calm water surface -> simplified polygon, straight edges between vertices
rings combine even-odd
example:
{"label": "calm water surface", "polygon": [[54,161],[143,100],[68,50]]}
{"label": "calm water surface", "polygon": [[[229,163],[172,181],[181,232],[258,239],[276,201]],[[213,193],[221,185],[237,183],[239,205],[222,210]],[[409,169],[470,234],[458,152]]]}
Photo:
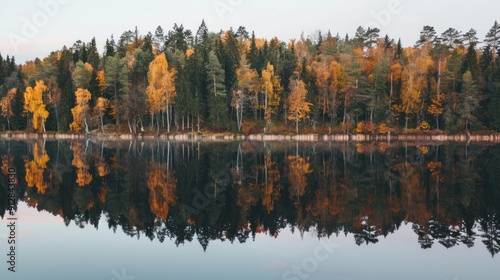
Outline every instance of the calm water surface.
{"label": "calm water surface", "polygon": [[[0,213],[2,220],[0,231],[0,279],[104,279],[108,280],[157,279],[409,279],[500,279],[500,145],[468,146],[452,143],[446,145],[391,143],[274,143],[252,142],[230,143],[116,142],[39,141],[0,141]],[[16,169],[16,273],[8,272],[8,202],[7,198],[9,168]]]}

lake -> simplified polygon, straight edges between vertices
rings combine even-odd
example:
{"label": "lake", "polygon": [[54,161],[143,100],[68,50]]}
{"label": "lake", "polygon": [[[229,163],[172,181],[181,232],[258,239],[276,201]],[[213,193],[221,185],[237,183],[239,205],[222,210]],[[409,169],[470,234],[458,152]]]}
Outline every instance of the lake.
{"label": "lake", "polygon": [[[113,141],[4,141],[0,142],[1,173],[0,178],[0,213],[2,220],[0,231],[0,279],[104,279],[108,280],[157,279],[406,279],[499,279],[500,266],[500,144],[469,145],[458,143],[400,143],[372,142],[354,143],[238,142],[216,143]],[[9,263],[12,254],[9,242],[15,239],[15,263]],[[15,178],[17,185],[9,192],[9,178]],[[8,201],[9,193],[15,194],[15,199]],[[14,232],[8,227],[15,221]],[[9,205],[16,209],[10,214]]]}

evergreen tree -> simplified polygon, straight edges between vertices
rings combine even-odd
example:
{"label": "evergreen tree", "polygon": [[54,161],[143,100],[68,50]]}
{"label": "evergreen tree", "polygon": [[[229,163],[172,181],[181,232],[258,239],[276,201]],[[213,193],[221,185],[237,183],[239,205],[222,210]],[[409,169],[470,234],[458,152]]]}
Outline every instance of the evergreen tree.
{"label": "evergreen tree", "polygon": [[196,124],[199,132],[202,122],[208,115],[208,108],[202,104],[208,104],[209,95],[208,90],[208,79],[206,66],[208,63],[208,59],[211,48],[211,42],[212,40],[209,35],[207,27],[204,20],[203,20],[197,31],[195,38],[194,53],[192,59],[190,59],[190,68],[192,72],[190,84],[192,85],[192,89],[195,100],[194,108],[193,108],[196,119]]}
{"label": "evergreen tree", "polygon": [[207,77],[207,90],[209,94],[208,99],[208,117],[209,123],[212,127],[217,128],[221,128],[227,124],[228,118],[228,98],[225,86],[224,85],[225,74],[224,70],[221,66],[217,57],[213,51],[209,53],[209,59],[206,65]]}
{"label": "evergreen tree", "polygon": [[[489,128],[500,132],[500,69],[499,64],[497,59],[497,63],[493,64],[491,68],[489,68],[489,71],[485,71],[486,85],[486,93],[489,98],[483,105],[488,109],[489,120],[488,124]],[[490,75],[486,74],[490,73]]]}
{"label": "evergreen tree", "polygon": [[165,35],[162,27],[160,26],[158,26],[155,31],[153,42],[159,52],[163,52],[164,50],[165,39]]}
{"label": "evergreen tree", "polygon": [[476,43],[471,43],[468,48],[462,64],[460,69],[460,73],[463,75],[464,74],[468,71],[470,71],[475,80],[477,78],[479,74],[479,70],[477,57],[476,48],[475,50]]}
{"label": "evergreen tree", "polygon": [[468,130],[469,128],[469,124],[471,120],[475,119],[474,113],[478,107],[481,99],[479,95],[479,91],[476,84],[470,71],[467,71],[463,76],[463,83],[462,92],[460,95],[460,114],[461,118],[465,120],[465,129]]}
{"label": "evergreen tree", "polygon": [[71,110],[75,103],[75,97],[70,63],[71,65],[73,58],[71,51],[64,48],[61,53],[61,57],[58,62],[58,71],[57,82],[61,91],[61,102],[60,109],[61,113],[60,122],[60,127],[62,131],[66,131],[69,129],[69,125],[73,122]]}
{"label": "evergreen tree", "polygon": [[116,51],[116,47],[115,42],[112,34],[111,36],[111,40],[107,39],[106,41],[105,48],[104,56],[107,57],[114,56]]}
{"label": "evergreen tree", "polygon": [[228,93],[232,92],[235,87],[237,80],[236,70],[239,66],[240,59],[240,55],[237,38],[232,29],[226,32],[223,45],[223,56],[221,60],[225,75],[225,83],[226,92]]}
{"label": "evergreen tree", "polygon": [[471,29],[463,35],[463,41],[462,39],[465,48],[471,47],[469,46],[471,45],[477,45],[479,41],[476,35],[477,35],[477,31],[475,29]]}
{"label": "evergreen tree", "polygon": [[259,66],[258,59],[258,49],[256,45],[256,41],[255,34],[252,30],[252,34],[250,44],[250,48],[248,54],[248,60],[252,69],[258,70]]}
{"label": "evergreen tree", "polygon": [[153,37],[152,33],[148,32],[148,34],[144,37],[143,41],[142,50],[146,53],[153,53]]}
{"label": "evergreen tree", "polygon": [[451,27],[441,34],[441,38],[444,45],[445,45],[449,48],[452,49],[459,45],[463,44],[463,40],[459,31]]}
{"label": "evergreen tree", "polygon": [[490,48],[492,53],[493,61],[496,61],[497,52],[499,51],[500,41],[500,24],[496,21],[495,20],[494,24],[488,32],[484,41]]}
{"label": "evergreen tree", "polygon": [[0,52],[0,85],[2,85],[6,76],[6,69],[5,65],[7,64],[4,60]]}
{"label": "evergreen tree", "polygon": [[418,47],[420,47],[424,45],[425,44],[433,44],[437,38],[436,32],[433,26],[424,26],[422,31],[420,33],[420,37],[415,46]]}

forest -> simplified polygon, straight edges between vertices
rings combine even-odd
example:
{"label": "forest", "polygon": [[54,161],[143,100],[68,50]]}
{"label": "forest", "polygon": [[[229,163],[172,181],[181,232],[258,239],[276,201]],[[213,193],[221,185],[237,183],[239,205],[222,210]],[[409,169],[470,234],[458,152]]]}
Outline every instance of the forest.
{"label": "forest", "polygon": [[117,39],[112,36],[107,39],[103,50],[98,50],[95,37],[89,42],[77,41],[72,46],[53,51],[47,56],[17,65],[14,56],[0,56],[0,130],[37,132],[102,133],[124,133],[139,134],[228,132],[233,133],[345,133],[385,134],[391,131],[398,133],[424,133],[428,131],[451,134],[467,131],[500,131],[500,26],[496,20],[485,37],[480,39],[474,29],[464,32],[451,28],[440,33],[431,26],[424,26],[415,45],[404,46],[401,41],[381,34],[379,29],[358,27],[353,36],[318,32],[285,42],[277,38],[267,39],[257,37],[242,27],[212,33],[203,20],[196,33],[176,24],[166,32],[160,25],[153,33],[141,34],[137,29],[126,31]]}

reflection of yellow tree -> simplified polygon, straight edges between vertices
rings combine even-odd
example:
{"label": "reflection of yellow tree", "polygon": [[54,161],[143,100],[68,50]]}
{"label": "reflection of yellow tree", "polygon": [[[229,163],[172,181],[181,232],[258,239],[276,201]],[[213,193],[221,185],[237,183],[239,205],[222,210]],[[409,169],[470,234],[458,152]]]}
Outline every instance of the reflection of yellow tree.
{"label": "reflection of yellow tree", "polygon": [[306,174],[311,173],[310,167],[309,158],[305,159],[299,156],[288,156],[287,160],[288,162],[288,179],[290,183],[290,189],[289,193],[291,198],[295,197],[299,197],[304,195],[307,182]]}
{"label": "reflection of yellow tree", "polygon": [[257,166],[255,170],[255,182],[251,182],[242,187],[241,180],[237,182],[239,183],[238,192],[238,205],[241,209],[242,221],[246,219],[245,215],[247,215],[249,208],[256,205],[260,202],[266,209],[269,214],[274,208],[275,200],[279,199],[282,186],[280,182],[281,176],[277,163],[272,161],[269,149],[265,155],[264,164]]}
{"label": "reflection of yellow tree", "polygon": [[[104,177],[110,173],[110,169],[109,165],[106,161],[101,158],[98,158],[100,159],[96,161],[95,166],[96,169],[99,177]],[[98,196],[99,201],[103,204],[106,202],[107,192],[107,188],[105,182],[105,180],[102,180],[103,183],[99,191]]]}
{"label": "reflection of yellow tree", "polygon": [[72,165],[77,168],[77,176],[76,183],[81,187],[85,186],[91,183],[92,181],[92,176],[89,171],[90,167],[87,163],[83,151],[85,146],[81,143],[72,143],[70,147],[70,148],[74,153],[74,157],[72,161]]}
{"label": "reflection of yellow tree", "polygon": [[262,205],[265,206],[269,214],[274,208],[274,204],[275,200],[279,199],[282,186],[280,182],[281,176],[277,163],[272,161],[270,153],[269,151],[265,158],[265,169],[266,183],[262,199]]}
{"label": "reflection of yellow tree", "polygon": [[29,161],[25,160],[25,166],[26,174],[25,178],[28,186],[37,188],[38,193],[45,194],[46,190],[51,186],[46,182],[44,181],[43,176],[44,171],[47,167],[47,163],[50,159],[48,155],[46,154],[44,149],[40,149],[37,142],[33,146],[33,160]]}
{"label": "reflection of yellow tree", "polygon": [[174,171],[168,170],[167,165],[154,162],[152,162],[149,167],[147,174],[147,185],[149,189],[149,201],[151,212],[156,215],[156,217],[166,221],[169,211],[169,205],[175,205],[176,202],[175,193],[177,182]]}
{"label": "reflection of yellow tree", "polygon": [[108,164],[103,160],[100,160],[95,163],[96,170],[97,168],[97,172],[99,176],[99,177],[103,177],[109,174],[110,173],[110,169]]}

